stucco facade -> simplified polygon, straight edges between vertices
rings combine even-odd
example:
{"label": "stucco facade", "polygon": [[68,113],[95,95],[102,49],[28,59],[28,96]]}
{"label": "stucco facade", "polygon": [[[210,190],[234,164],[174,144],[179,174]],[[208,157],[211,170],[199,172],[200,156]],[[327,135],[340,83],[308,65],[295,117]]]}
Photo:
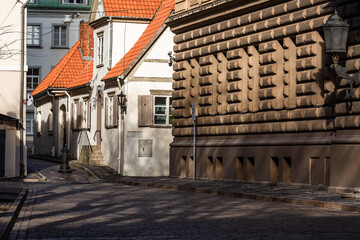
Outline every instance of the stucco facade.
{"label": "stucco facade", "polygon": [[[25,94],[25,84],[24,80],[27,68],[26,64],[22,63],[22,33],[27,30],[22,28],[24,23],[26,27],[26,10],[25,5],[26,1],[4,1],[0,10],[0,20],[1,24],[0,29],[0,77],[2,85],[0,93],[0,177],[16,177],[22,175],[26,175],[26,147],[24,143],[25,132],[21,130],[25,126],[25,106],[23,102]],[[26,45],[23,52],[26,53]]]}
{"label": "stucco facade", "polygon": [[[192,103],[196,104],[196,174],[198,178],[225,179],[245,181],[293,183],[330,186],[335,189],[360,186],[360,179],[356,169],[360,167],[359,155],[358,86],[350,100],[345,99],[346,83],[337,79],[326,55],[322,27],[333,12],[329,1],[324,0],[252,1],[208,1],[185,0],[176,2],[176,11],[168,23],[175,35],[175,50],[173,108],[173,130],[174,140],[171,145],[170,176],[192,176],[193,138]],[[359,72],[359,28],[358,24],[359,2],[339,0],[337,9],[341,16],[350,23],[347,55],[341,59],[351,73]]]}

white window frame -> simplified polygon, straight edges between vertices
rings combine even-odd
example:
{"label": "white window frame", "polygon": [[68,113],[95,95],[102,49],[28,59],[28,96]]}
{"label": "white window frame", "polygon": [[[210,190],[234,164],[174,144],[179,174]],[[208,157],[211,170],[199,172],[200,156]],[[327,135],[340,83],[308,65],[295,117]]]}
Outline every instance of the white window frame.
{"label": "white window frame", "polygon": [[[40,47],[41,45],[41,25],[39,24],[28,24],[27,27],[27,40],[26,38],[27,46],[30,47]],[[35,29],[38,28],[38,32],[36,33]],[[38,41],[38,43],[35,43],[35,41]]]}
{"label": "white window frame", "polygon": [[36,126],[37,126],[36,130],[37,134],[41,134],[41,119],[42,121],[41,115],[41,111],[38,111],[36,115]]}
{"label": "white window frame", "polygon": [[77,116],[78,115],[77,112],[78,109],[77,108],[78,102],[74,102],[72,112],[73,116],[72,114],[73,118],[73,129],[77,129],[78,128],[77,119],[78,121]]}
{"label": "white window frame", "polygon": [[[26,81],[27,91],[32,91],[37,87],[40,82],[40,68],[38,67],[29,67],[28,70],[26,78]],[[30,72],[33,72],[33,69],[38,69],[39,74],[38,75],[30,74]],[[31,81],[30,83],[31,87],[28,87],[29,79],[32,79],[29,81]],[[36,82],[36,84],[33,83]],[[35,85],[37,86],[34,86]]]}
{"label": "white window frame", "polygon": [[107,125],[110,127],[112,127],[114,122],[114,111],[113,107],[114,103],[114,96],[108,96],[107,101],[108,101],[107,104]]}
{"label": "white window frame", "polygon": [[[26,134],[29,135],[33,135],[34,133],[34,126],[35,118],[34,120],[35,115],[34,117],[34,112],[29,112],[28,111],[26,115],[29,113],[33,114],[32,115],[32,118],[28,118],[28,116],[26,116],[26,130]],[[28,131],[28,126],[30,126],[30,130],[29,128],[30,131]]]}
{"label": "white window frame", "polygon": [[[154,105],[153,110],[153,124],[156,126],[168,126],[172,124],[172,115],[171,117],[172,110],[171,99],[172,101],[172,96],[162,95],[154,95],[153,98]],[[156,98],[166,98],[166,102],[165,105],[157,105],[156,102]],[[165,116],[165,123],[156,123],[156,117],[159,116]],[[165,107],[165,113],[157,113],[156,108],[159,107]]]}
{"label": "white window frame", "polygon": [[83,129],[88,128],[88,111],[87,113],[88,109],[88,105],[89,103],[88,101],[84,101],[82,105],[82,127]]}
{"label": "white window frame", "polygon": [[[54,24],[52,28],[53,29],[52,40],[52,47],[55,48],[67,48],[68,46],[68,27],[67,29],[66,25],[58,24]],[[59,38],[57,41],[55,38],[55,34],[57,27],[59,30]],[[65,28],[65,36],[62,35],[62,29]],[[62,45],[62,41],[65,37],[65,45]],[[56,40],[58,45],[55,44]]]}
{"label": "white window frame", "polygon": [[98,34],[97,35],[97,66],[102,66],[104,63],[104,33],[102,32]]}
{"label": "white window frame", "polygon": [[62,4],[67,5],[88,5],[88,0],[62,0]]}

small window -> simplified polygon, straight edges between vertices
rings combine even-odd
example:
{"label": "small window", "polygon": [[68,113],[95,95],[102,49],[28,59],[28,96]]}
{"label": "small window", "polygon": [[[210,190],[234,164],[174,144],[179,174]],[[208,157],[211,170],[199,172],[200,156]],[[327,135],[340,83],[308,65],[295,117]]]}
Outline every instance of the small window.
{"label": "small window", "polygon": [[40,25],[28,25],[27,28],[27,46],[32,47],[39,47],[40,45],[40,38],[41,32],[40,34],[41,29]]}
{"label": "small window", "polygon": [[35,4],[36,2],[36,0],[30,0],[29,3],[30,4]]}
{"label": "small window", "polygon": [[38,86],[39,82],[40,75],[39,77],[40,68],[29,68],[27,72],[27,89],[28,91],[32,91]]}
{"label": "small window", "polygon": [[53,47],[57,47],[61,48],[63,47],[67,47],[67,27],[64,25],[54,25],[53,28]]}
{"label": "small window", "polygon": [[83,102],[82,109],[82,126],[83,130],[85,128],[89,128],[89,121],[90,121],[89,117],[89,113],[90,109],[89,110],[90,105],[88,101],[84,101],[86,102]]}
{"label": "small window", "polygon": [[74,104],[73,102],[72,109],[72,119],[73,119],[72,123],[73,123],[72,125],[73,129],[77,129],[78,123],[77,119],[78,113],[78,105],[76,101]]}
{"label": "small window", "polygon": [[118,125],[118,108],[117,97],[116,99],[115,95],[110,95],[107,97],[106,104],[105,113],[106,127],[108,128],[117,127]]}
{"label": "small window", "polygon": [[26,133],[27,135],[31,135],[33,134],[34,126],[34,113],[32,112],[27,112],[26,115]]}
{"label": "small window", "polygon": [[86,5],[88,4],[88,0],[62,0],[62,4],[73,4]]}
{"label": "small window", "polygon": [[172,97],[168,96],[154,96],[154,125],[171,125],[172,123]]}
{"label": "small window", "polygon": [[53,131],[53,114],[52,110],[49,111],[48,120],[48,132],[52,133]]}
{"label": "small window", "polygon": [[41,112],[39,112],[41,111],[37,112],[36,120],[37,132],[39,134],[41,134],[41,119],[42,121],[41,116]]}
{"label": "small window", "polygon": [[97,45],[98,43],[97,50],[97,65],[103,65],[104,60],[103,57],[103,45],[104,37],[103,33],[99,34],[98,33],[98,38]]}

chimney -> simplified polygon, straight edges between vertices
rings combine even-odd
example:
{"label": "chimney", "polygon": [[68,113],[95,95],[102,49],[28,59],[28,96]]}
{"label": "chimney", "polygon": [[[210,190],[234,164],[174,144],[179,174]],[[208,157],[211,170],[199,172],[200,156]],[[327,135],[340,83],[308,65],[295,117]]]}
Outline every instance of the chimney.
{"label": "chimney", "polygon": [[93,50],[94,46],[93,39],[93,28],[87,23],[89,22],[81,21],[80,24],[80,46],[82,53],[85,58],[92,58],[93,56]]}

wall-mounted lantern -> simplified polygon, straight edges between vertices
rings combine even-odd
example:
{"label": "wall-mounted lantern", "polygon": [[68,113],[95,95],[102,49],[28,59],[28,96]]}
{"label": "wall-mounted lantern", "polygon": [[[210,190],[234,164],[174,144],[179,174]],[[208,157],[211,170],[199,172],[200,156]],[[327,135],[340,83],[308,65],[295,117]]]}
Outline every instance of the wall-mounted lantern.
{"label": "wall-mounted lantern", "polygon": [[347,79],[346,99],[350,99],[352,97],[354,85],[358,85],[360,82],[360,77],[358,72],[352,76],[347,74],[348,70],[344,67],[338,64],[340,54],[346,53],[346,46],[349,28],[351,26],[342,20],[342,18],[337,14],[339,13],[335,10],[334,14],[330,17],[323,27],[325,42],[326,49],[326,53],[331,53],[332,57],[333,64],[331,66],[335,71],[339,79]]}
{"label": "wall-mounted lantern", "polygon": [[127,101],[126,95],[121,91],[120,94],[117,95],[118,99],[118,103],[120,106],[122,113],[126,113]]}

